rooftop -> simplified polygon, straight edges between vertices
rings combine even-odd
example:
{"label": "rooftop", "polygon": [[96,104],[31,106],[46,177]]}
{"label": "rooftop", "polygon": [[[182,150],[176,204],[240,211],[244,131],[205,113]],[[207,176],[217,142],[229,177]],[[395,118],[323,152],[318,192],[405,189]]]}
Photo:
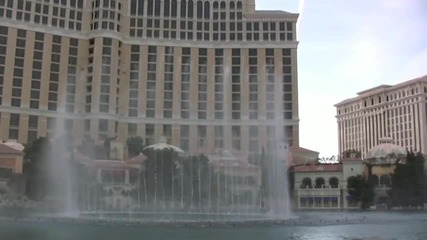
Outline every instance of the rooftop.
{"label": "rooftop", "polygon": [[406,156],[406,151],[404,148],[393,143],[393,140],[390,138],[383,138],[378,141],[381,143],[377,145],[370,149],[366,154],[365,160],[376,160],[388,158],[394,158]]}
{"label": "rooftop", "polygon": [[314,165],[316,164],[311,164],[309,165],[299,165],[294,167],[294,172],[300,172],[298,173],[309,172],[341,172],[342,170],[342,164],[320,164]]}
{"label": "rooftop", "polygon": [[298,146],[291,146],[290,148],[291,152],[297,153],[296,152],[300,153],[304,153],[319,154],[319,152],[308,149]]}
{"label": "rooftop", "polygon": [[297,13],[293,13],[281,10],[256,10],[255,13],[258,14],[284,14],[288,15],[289,14],[298,16],[298,14]]}
{"label": "rooftop", "polygon": [[339,107],[346,104],[354,102],[369,96],[374,95],[379,93],[392,91],[400,88],[408,86],[415,83],[422,82],[427,82],[427,75],[426,75],[406,81],[393,85],[384,85],[386,84],[381,85],[358,92],[358,96],[356,97],[346,99],[334,105],[335,107]]}
{"label": "rooftop", "polygon": [[377,90],[384,90],[388,88],[392,87],[392,85],[381,85],[371,88],[369,88],[369,89],[358,92],[357,95],[359,95],[359,96],[367,94],[373,92],[377,92]]}
{"label": "rooftop", "polygon": [[11,154],[22,155],[25,153],[21,150],[19,150],[11,146],[7,145],[4,143],[2,144],[0,144],[0,154]]}

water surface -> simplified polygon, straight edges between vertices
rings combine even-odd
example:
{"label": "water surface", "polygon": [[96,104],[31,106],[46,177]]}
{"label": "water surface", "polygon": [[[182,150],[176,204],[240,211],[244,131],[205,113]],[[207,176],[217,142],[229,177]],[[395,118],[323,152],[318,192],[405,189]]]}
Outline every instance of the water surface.
{"label": "water surface", "polygon": [[[21,240],[92,240],[96,239],[109,240],[115,239],[138,240],[165,240],[169,239],[184,240],[198,239],[203,240],[234,240],[238,239],[251,240],[282,240],[286,239],[295,240],[315,239],[320,240],[333,240],[337,239],[348,240],[389,240],[393,239],[418,240],[427,240],[427,214],[422,213],[336,213],[319,212],[319,213],[301,213],[299,218],[305,222],[304,226],[283,225],[279,226],[234,226],[230,225],[210,227],[206,226],[186,227],[169,225],[165,226],[130,226],[109,224],[105,225],[93,224],[86,224],[42,223],[4,222],[0,223],[0,239]],[[321,224],[325,219],[329,224]],[[335,219],[339,220],[338,224]]]}

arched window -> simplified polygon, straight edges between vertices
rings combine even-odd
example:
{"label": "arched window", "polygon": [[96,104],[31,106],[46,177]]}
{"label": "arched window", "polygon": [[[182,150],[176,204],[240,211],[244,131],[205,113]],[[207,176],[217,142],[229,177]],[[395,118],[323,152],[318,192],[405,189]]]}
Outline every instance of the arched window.
{"label": "arched window", "polygon": [[194,14],[193,15],[194,11],[194,4],[193,0],[189,0],[188,3],[188,18],[193,18]]}
{"label": "arched window", "polygon": [[315,188],[322,188],[325,184],[325,179],[321,177],[317,178],[316,177],[315,184]]}
{"label": "arched window", "polygon": [[147,15],[149,16],[153,16],[153,10],[154,2],[152,1],[147,1]]}
{"label": "arched window", "polygon": [[227,8],[226,7],[226,4],[223,0],[220,4],[220,8],[223,9]]}
{"label": "arched window", "polygon": [[237,3],[237,9],[242,9],[242,3],[243,2],[239,1]]}
{"label": "arched window", "polygon": [[388,187],[391,186],[391,179],[389,175],[387,174],[383,175],[380,178],[380,184]]}
{"label": "arched window", "polygon": [[180,10],[181,14],[180,12],[182,18],[185,18],[187,13],[187,4],[186,0],[182,0],[181,3],[181,12]]}
{"label": "arched window", "polygon": [[210,3],[207,1],[205,1],[204,6],[204,17],[205,19],[209,19],[210,17]]}
{"label": "arched window", "polygon": [[236,2],[232,1],[230,3],[230,9],[235,9],[235,3]]}
{"label": "arched window", "polygon": [[[171,14],[169,14],[173,17],[176,17],[178,13],[178,5],[177,0],[171,0]],[[184,2],[183,0],[182,2]]]}
{"label": "arched window", "polygon": [[203,2],[199,0],[198,2],[197,0],[197,18],[199,18],[199,19],[203,18]]}
{"label": "arched window", "polygon": [[155,0],[154,15],[156,16],[160,16],[161,2],[161,0]]}
{"label": "arched window", "polygon": [[216,2],[213,2],[213,9],[218,9],[219,8],[219,4],[218,1],[214,1]]}
{"label": "arched window", "polygon": [[334,177],[331,177],[329,180],[329,184],[331,187],[332,188],[338,188],[339,182],[338,178]]}
{"label": "arched window", "polygon": [[312,183],[310,178],[307,177],[302,180],[301,188],[305,189],[306,188],[312,188]]}
{"label": "arched window", "polygon": [[165,17],[169,17],[170,15],[170,0],[164,0],[164,15]]}

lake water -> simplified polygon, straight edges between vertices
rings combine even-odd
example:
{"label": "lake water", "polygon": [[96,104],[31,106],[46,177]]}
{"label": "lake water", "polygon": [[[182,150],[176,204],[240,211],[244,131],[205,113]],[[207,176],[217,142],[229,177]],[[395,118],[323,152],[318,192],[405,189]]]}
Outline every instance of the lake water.
{"label": "lake water", "polygon": [[204,225],[185,227],[179,225],[157,226],[150,225],[132,226],[109,224],[96,224],[37,222],[11,222],[6,221],[0,222],[0,239],[17,240],[108,240],[115,239],[134,240],[191,240],[195,239],[206,240],[283,240],[287,239],[294,240],[303,240],[307,239],[314,240],[360,240],[364,239],[373,240],[389,240],[393,239],[400,240],[427,240],[427,213],[382,213],[378,212],[360,213],[324,212],[297,213],[299,219],[286,225],[258,226],[253,224],[233,226],[231,224],[210,226]]}

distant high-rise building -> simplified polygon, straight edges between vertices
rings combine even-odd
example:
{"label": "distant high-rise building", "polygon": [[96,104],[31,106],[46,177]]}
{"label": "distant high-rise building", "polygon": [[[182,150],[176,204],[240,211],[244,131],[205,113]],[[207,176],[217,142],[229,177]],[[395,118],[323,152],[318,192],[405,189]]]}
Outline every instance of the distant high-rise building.
{"label": "distant high-rise building", "polygon": [[283,133],[285,139],[292,145],[298,146],[299,135],[296,22],[299,15],[282,11],[255,11],[255,0],[242,1],[232,0],[65,0],[0,0],[0,110],[1,116],[0,139],[17,139],[21,144],[41,136],[52,134],[60,127],[77,139],[88,137],[99,141],[116,135],[121,142],[134,135],[142,136],[147,144],[156,143],[161,136],[165,136],[169,143],[176,145],[191,153],[202,147],[210,149],[221,148],[231,148],[246,152],[260,151],[262,146],[271,146],[275,133]]}
{"label": "distant high-rise building", "polygon": [[354,149],[360,151],[363,156],[373,147],[379,144],[379,141],[384,138],[392,138],[396,144],[407,149],[427,154],[427,76],[424,76],[394,85],[383,85],[360,92],[357,97],[345,100],[335,105],[337,112],[339,152],[341,153],[346,150]]}

